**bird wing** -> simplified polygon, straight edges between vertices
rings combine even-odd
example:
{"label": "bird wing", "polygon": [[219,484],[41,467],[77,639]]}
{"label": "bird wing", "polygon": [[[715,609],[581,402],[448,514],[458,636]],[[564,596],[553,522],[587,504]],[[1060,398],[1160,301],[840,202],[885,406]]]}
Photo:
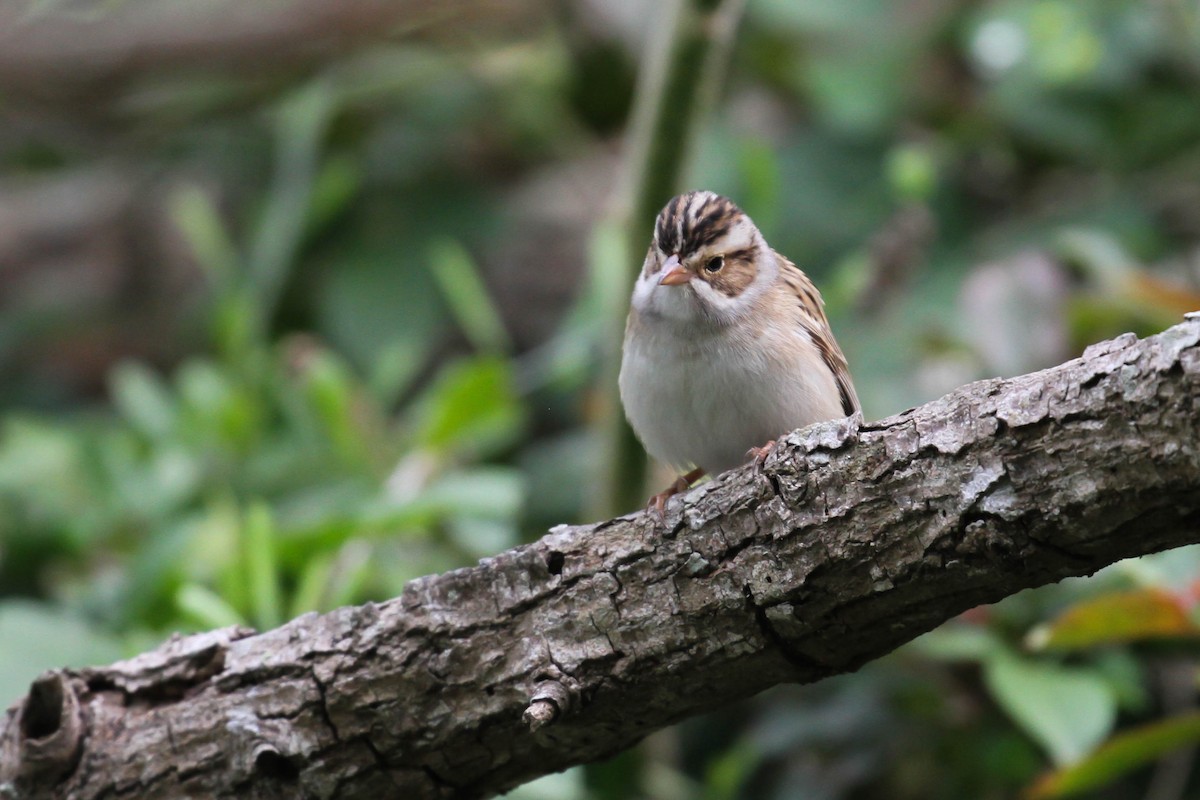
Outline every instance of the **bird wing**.
{"label": "bird wing", "polygon": [[795,296],[799,309],[799,323],[817,349],[823,361],[833,375],[839,391],[842,408],[847,417],[860,410],[860,404],[851,377],[847,361],[833,334],[824,310],[824,303],[818,290],[805,273],[788,259],[776,252],[780,267],[780,275],[791,294]]}

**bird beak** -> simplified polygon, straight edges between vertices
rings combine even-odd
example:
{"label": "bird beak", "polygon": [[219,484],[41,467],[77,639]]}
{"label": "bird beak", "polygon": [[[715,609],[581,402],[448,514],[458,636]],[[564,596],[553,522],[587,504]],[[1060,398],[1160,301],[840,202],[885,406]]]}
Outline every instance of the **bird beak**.
{"label": "bird beak", "polygon": [[690,281],[692,276],[680,263],[678,254],[672,254],[663,265],[663,274],[659,281],[659,285],[671,286],[684,284]]}

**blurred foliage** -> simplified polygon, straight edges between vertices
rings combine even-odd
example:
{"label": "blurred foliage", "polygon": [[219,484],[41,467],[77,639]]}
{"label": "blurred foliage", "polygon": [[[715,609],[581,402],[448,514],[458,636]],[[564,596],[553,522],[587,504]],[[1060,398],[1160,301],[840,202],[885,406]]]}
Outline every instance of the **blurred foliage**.
{"label": "blurred foliage", "polygon": [[[0,666],[0,695],[18,697],[41,668],[112,660],[150,647],[170,632],[236,624],[270,627],[301,613],[395,596],[409,578],[469,563],[579,517],[591,497],[606,393],[595,386],[601,358],[619,335],[605,310],[624,303],[625,246],[610,214],[620,143],[655,4],[572,1],[549,6],[540,23],[456,36],[382,35],[309,64],[240,71],[165,69],[56,109],[53,95],[0,90]],[[1126,329],[1149,335],[1200,306],[1200,18],[1194,3],[1121,0],[999,0],[988,3],[750,0],[717,111],[702,124],[688,183],[736,197],[776,247],[815,275],[871,418],[895,412],[977,378],[1044,368]],[[938,798],[1195,796],[1197,610],[1200,552],[1187,549],[1126,563],[974,611],[855,674],[806,687],[790,687],[662,733],[605,766],[548,777],[513,793],[522,798]],[[30,19],[64,13],[57,3],[31,3]]]}

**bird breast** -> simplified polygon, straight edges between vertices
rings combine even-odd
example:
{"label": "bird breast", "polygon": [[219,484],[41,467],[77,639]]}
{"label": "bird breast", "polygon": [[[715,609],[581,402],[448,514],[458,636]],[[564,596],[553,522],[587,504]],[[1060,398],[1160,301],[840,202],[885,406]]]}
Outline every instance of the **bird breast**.
{"label": "bird breast", "polygon": [[692,463],[713,474],[746,463],[748,450],[795,428],[842,416],[836,383],[802,329],[772,330],[747,324],[697,333],[694,327],[682,328],[663,319],[632,319],[626,336],[620,378],[621,397],[630,423],[652,457],[679,468]]}

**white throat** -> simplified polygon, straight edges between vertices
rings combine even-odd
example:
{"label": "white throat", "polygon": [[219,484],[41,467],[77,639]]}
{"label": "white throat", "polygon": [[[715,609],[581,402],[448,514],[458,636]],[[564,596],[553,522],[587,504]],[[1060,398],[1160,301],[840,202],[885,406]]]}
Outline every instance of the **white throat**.
{"label": "white throat", "polygon": [[[737,296],[728,296],[703,279],[696,277],[682,285],[660,285],[661,272],[648,272],[644,267],[634,287],[632,306],[651,323],[656,320],[691,326],[706,323],[714,327],[722,327],[736,322],[752,312],[759,299],[779,277],[779,266],[777,256],[755,231],[759,253],[754,280]],[[652,250],[646,260],[656,258]]]}

